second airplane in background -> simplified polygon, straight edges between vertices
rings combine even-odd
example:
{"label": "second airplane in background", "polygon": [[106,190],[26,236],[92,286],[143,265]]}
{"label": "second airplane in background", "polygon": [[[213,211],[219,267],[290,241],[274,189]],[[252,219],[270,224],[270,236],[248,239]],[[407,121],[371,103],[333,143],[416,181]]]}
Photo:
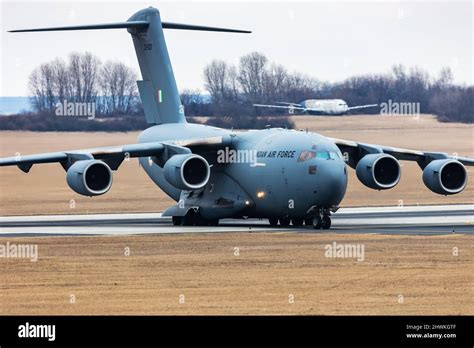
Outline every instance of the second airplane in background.
{"label": "second airplane in background", "polygon": [[277,102],[280,105],[275,105],[253,104],[253,106],[260,107],[268,108],[272,108],[287,109],[291,115],[296,111],[314,115],[341,115],[346,113],[351,110],[358,109],[373,107],[379,106],[377,104],[372,104],[356,106],[349,106],[344,100],[340,99],[309,99],[299,103]]}

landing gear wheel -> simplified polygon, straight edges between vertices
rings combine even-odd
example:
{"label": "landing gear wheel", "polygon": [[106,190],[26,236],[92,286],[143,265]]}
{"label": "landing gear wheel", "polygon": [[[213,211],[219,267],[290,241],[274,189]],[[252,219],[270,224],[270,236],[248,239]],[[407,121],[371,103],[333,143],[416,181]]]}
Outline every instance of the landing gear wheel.
{"label": "landing gear wheel", "polygon": [[286,217],[282,218],[280,218],[279,221],[281,226],[284,227],[288,227],[290,224],[290,218]]}
{"label": "landing gear wheel", "polygon": [[322,220],[320,216],[316,216],[313,220],[312,224],[314,229],[321,229],[322,225]]}
{"label": "landing gear wheel", "polygon": [[178,226],[184,225],[183,224],[183,219],[184,221],[183,217],[179,216],[174,216],[173,215],[172,220],[173,225]]}
{"label": "landing gear wheel", "polygon": [[218,226],[219,224],[219,219],[210,219],[212,220],[208,220],[208,225],[211,226]]}
{"label": "landing gear wheel", "polygon": [[194,214],[187,214],[183,219],[183,226],[192,226],[196,225],[196,220],[197,220]]}
{"label": "landing gear wheel", "polygon": [[324,215],[322,219],[322,229],[329,229],[331,226],[331,220],[330,216],[326,215]]}
{"label": "landing gear wheel", "polygon": [[194,225],[197,226],[209,226],[209,220],[204,219],[203,217],[198,214],[195,214],[194,217]]}
{"label": "landing gear wheel", "polygon": [[268,219],[269,221],[270,226],[275,227],[278,225],[278,219],[276,218],[270,218]]}
{"label": "landing gear wheel", "polygon": [[305,218],[304,221],[305,225],[308,226],[312,226],[313,224],[313,219],[311,218]]}
{"label": "landing gear wheel", "polygon": [[296,227],[299,227],[303,225],[303,219],[301,218],[293,218],[292,221],[292,225]]}

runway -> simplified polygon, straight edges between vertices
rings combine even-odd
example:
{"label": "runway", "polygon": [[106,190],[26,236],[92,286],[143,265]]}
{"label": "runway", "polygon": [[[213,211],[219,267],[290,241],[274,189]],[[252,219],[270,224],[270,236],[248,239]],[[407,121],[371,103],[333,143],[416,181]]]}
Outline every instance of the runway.
{"label": "runway", "polygon": [[146,234],[183,233],[214,233],[247,232],[332,233],[348,234],[353,233],[386,234],[419,234],[437,235],[457,233],[462,234],[474,234],[474,205],[450,205],[444,206],[377,207],[365,208],[342,208],[332,216],[332,226],[330,230],[315,230],[309,226],[297,227],[281,227],[271,228],[266,219],[257,219],[237,220],[227,219],[221,220],[220,225],[216,227],[198,226],[172,226],[170,217],[162,217],[160,213],[112,214],[77,215],[23,216],[0,217],[0,237],[29,236],[99,235],[123,235]]}

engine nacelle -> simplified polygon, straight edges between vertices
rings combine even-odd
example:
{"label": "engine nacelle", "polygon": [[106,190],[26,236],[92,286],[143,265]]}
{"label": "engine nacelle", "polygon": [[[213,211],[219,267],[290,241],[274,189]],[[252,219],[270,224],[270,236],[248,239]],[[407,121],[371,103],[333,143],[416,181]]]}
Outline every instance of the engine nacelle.
{"label": "engine nacelle", "polygon": [[210,175],[210,168],[208,162],[202,157],[196,154],[179,154],[171,157],[164,165],[164,176],[169,183],[175,187],[184,190],[193,190],[202,188],[208,183]]}
{"label": "engine nacelle", "polygon": [[82,160],[74,163],[67,171],[66,177],[68,185],[76,192],[85,196],[95,196],[104,194],[109,190],[112,184],[112,172],[108,165],[105,162],[97,160]]}
{"label": "engine nacelle", "polygon": [[456,194],[464,190],[467,184],[468,174],[464,165],[458,161],[453,159],[442,159],[438,160],[435,160],[429,163],[425,168],[423,172],[423,182],[430,190],[436,193],[445,195]]}
{"label": "engine nacelle", "polygon": [[366,186],[370,188],[379,190],[392,188],[398,184],[401,174],[400,165],[397,159],[391,155],[380,153],[375,154],[369,154],[363,157],[358,163],[356,167],[356,173],[359,180]]}

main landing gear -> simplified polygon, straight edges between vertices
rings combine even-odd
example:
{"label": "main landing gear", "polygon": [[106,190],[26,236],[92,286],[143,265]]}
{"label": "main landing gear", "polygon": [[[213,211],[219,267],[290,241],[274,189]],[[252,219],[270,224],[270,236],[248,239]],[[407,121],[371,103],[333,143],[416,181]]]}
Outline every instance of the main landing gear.
{"label": "main landing gear", "polygon": [[329,209],[319,209],[314,217],[312,223],[314,229],[329,229],[331,226],[331,220],[330,215],[331,213]]}
{"label": "main landing gear", "polygon": [[279,217],[268,218],[270,226],[275,227],[279,225],[283,227],[287,227],[290,226],[290,222],[293,227],[300,227],[304,225],[309,226],[313,226],[314,229],[322,229],[326,230],[331,228],[331,208],[329,207],[317,206],[313,206],[307,213],[308,215],[304,218],[299,218],[293,217],[291,218],[287,216],[278,218]]}
{"label": "main landing gear", "polygon": [[312,219],[294,218],[286,217],[283,217],[279,218],[269,218],[269,223],[271,227],[275,227],[279,225],[283,227],[287,227],[290,226],[290,222],[293,227],[299,227],[303,226],[303,222],[304,223],[308,226],[312,225]]}
{"label": "main landing gear", "polygon": [[172,221],[173,225],[178,226],[218,226],[219,222],[219,219],[210,219],[212,220],[205,219],[198,213],[189,213],[185,216],[174,216],[172,217]]}

